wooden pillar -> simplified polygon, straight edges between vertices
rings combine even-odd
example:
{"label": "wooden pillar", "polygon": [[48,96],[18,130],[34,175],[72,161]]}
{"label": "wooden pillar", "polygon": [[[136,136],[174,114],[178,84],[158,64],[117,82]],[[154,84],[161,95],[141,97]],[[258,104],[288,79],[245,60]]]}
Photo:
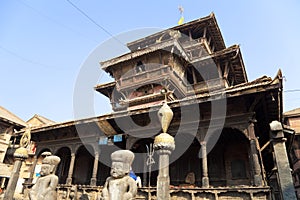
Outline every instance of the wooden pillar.
{"label": "wooden pillar", "polygon": [[97,180],[98,163],[99,159],[99,152],[97,151],[96,150],[95,155],[93,168],[92,177],[90,183],[91,186],[96,186]]}
{"label": "wooden pillar", "polygon": [[263,185],[261,169],[259,162],[257,149],[256,146],[256,141],[254,140],[250,140],[250,145],[251,155],[253,166],[254,183],[255,186],[261,186]]}
{"label": "wooden pillar", "polygon": [[71,185],[72,183],[72,177],[74,168],[75,160],[76,156],[75,153],[71,153],[71,157],[69,170],[68,175],[66,182],[66,184]]}
{"label": "wooden pillar", "polygon": [[208,172],[207,159],[206,142],[204,141],[202,142],[201,142],[202,162],[202,173],[203,171],[202,178],[202,187],[207,188],[209,187],[209,181]]}
{"label": "wooden pillar", "polygon": [[252,160],[251,164],[252,163],[253,179],[254,180],[253,183],[255,186],[261,186],[263,185],[262,172],[261,166],[259,162],[258,153],[256,142],[256,138],[255,133],[254,124],[255,123],[251,122],[248,127],[248,133],[250,140],[250,153],[251,153],[250,157]]}

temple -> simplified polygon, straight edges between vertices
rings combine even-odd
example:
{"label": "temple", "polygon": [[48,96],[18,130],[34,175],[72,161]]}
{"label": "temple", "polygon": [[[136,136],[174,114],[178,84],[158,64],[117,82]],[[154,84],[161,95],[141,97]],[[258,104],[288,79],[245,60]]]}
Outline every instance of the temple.
{"label": "temple", "polygon": [[[25,182],[29,188],[35,174],[34,169],[39,163],[39,156],[47,150],[62,158],[56,173],[59,178],[58,195],[62,198],[67,198],[71,194],[79,195],[88,193],[91,199],[96,199],[97,194],[100,193],[110,170],[109,163],[111,153],[117,149],[128,149],[137,154],[131,169],[141,178],[142,186],[138,190],[138,199],[155,199],[158,168],[158,156],[154,153],[151,162],[148,162],[151,148],[155,136],[162,132],[156,113],[165,101],[175,114],[167,132],[175,138],[176,147],[170,158],[170,189],[171,199],[253,199],[257,200],[278,199],[296,199],[286,148],[286,131],[282,124],[282,75],[280,69],[274,78],[263,76],[252,81],[248,81],[241,51],[239,45],[226,46],[214,14],[208,16],[177,26],[162,31],[127,44],[130,52],[115,58],[101,62],[101,68],[115,79],[111,82],[95,85],[95,90],[110,99],[113,111],[112,113],[84,119],[35,127],[31,128],[31,136],[38,148],[31,162],[30,176]],[[150,175],[149,166],[152,170]]]}

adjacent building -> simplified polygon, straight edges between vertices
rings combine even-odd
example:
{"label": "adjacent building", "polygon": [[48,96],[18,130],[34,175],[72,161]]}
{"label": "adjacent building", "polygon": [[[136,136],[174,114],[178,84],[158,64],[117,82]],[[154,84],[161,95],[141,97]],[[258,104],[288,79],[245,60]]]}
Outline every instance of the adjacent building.
{"label": "adjacent building", "polygon": [[291,130],[292,128],[292,133],[290,137],[291,138],[290,140],[291,144],[289,149],[288,150],[290,156],[290,160],[293,171],[293,177],[296,191],[298,199],[300,199],[300,108],[298,108],[286,112],[282,115],[284,115],[284,124],[288,126]]}
{"label": "adjacent building", "polygon": [[19,131],[27,126],[26,122],[25,122],[14,114],[8,110],[0,106],[0,185],[1,191],[7,185],[13,166],[13,160],[9,158],[12,153],[9,147],[12,147],[15,137],[16,137],[15,132]]}

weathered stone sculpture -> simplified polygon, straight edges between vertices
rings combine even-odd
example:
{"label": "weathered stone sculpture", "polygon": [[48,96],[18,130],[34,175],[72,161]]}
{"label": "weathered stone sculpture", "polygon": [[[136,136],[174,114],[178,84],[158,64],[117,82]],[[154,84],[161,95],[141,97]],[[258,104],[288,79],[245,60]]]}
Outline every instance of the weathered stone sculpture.
{"label": "weathered stone sculpture", "polygon": [[55,170],[60,161],[60,157],[51,155],[44,158],[42,162],[41,173],[40,171],[41,177],[38,178],[36,183],[32,188],[29,194],[29,196],[30,200],[55,200],[57,199],[56,194],[56,189],[58,182],[58,178],[55,174]]}
{"label": "weathered stone sculpture", "polygon": [[131,165],[134,159],[134,155],[131,151],[127,150],[118,150],[111,154],[112,163],[111,172],[110,171],[111,176],[107,178],[106,182],[102,191],[102,195],[101,199],[106,200],[128,200],[132,199],[136,196],[137,190],[137,186],[134,180],[129,175]]}

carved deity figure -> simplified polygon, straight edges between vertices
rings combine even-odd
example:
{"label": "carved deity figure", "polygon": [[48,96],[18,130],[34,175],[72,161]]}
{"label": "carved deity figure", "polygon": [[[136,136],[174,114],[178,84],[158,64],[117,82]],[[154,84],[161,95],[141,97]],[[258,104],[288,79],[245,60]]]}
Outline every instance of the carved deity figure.
{"label": "carved deity figure", "polygon": [[41,177],[38,178],[35,184],[31,189],[29,193],[29,196],[30,200],[55,200],[57,199],[56,194],[56,189],[58,182],[58,178],[55,174],[55,170],[60,161],[60,158],[56,156],[52,155],[48,156],[43,159],[40,173]]}
{"label": "carved deity figure", "polygon": [[104,200],[128,200],[132,199],[136,196],[137,190],[137,186],[135,181],[129,175],[131,165],[134,159],[134,155],[131,151],[127,150],[119,150],[117,151],[116,151],[111,154],[112,164],[111,170],[110,172],[111,176],[107,178],[106,182],[102,191],[102,195],[101,199]]}

